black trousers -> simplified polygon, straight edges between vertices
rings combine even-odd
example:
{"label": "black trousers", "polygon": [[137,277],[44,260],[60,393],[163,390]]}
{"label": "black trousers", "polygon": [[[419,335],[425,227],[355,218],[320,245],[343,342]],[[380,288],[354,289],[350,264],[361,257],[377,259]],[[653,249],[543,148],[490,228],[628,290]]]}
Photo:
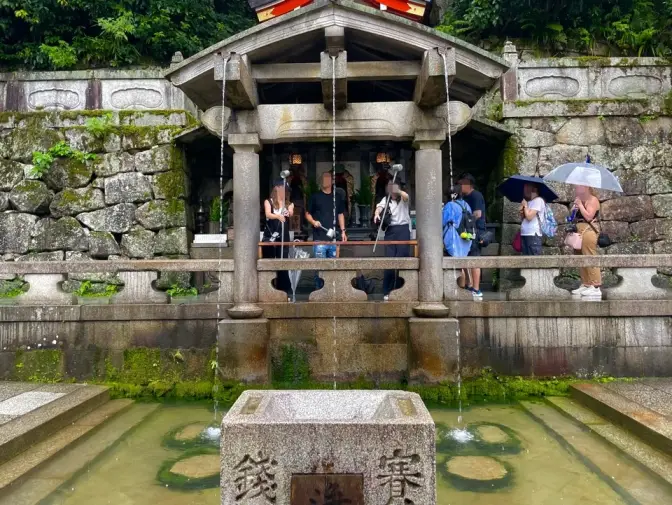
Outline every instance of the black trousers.
{"label": "black trousers", "polygon": [[[385,233],[384,241],[406,241],[410,240],[410,230],[408,224],[402,225],[393,225],[389,226]],[[384,294],[387,295],[393,290],[397,288],[398,278],[398,270],[385,270],[384,274],[383,285]],[[385,245],[385,255],[388,257],[410,257],[410,245]]]}

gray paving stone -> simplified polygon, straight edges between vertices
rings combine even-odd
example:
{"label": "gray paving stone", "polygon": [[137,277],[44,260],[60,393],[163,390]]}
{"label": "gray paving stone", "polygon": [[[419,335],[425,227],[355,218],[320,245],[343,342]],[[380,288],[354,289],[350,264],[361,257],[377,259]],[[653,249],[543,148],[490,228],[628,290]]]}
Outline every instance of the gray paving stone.
{"label": "gray paving stone", "polygon": [[4,401],[0,402],[0,415],[15,416],[20,416],[49,403],[65,395],[65,393],[55,393],[34,391],[30,391],[12,397]]}
{"label": "gray paving stone", "polygon": [[604,384],[606,388],[625,397],[630,400],[646,407],[665,416],[672,416],[672,394],[668,394],[666,391],[654,388],[642,382],[637,381],[635,382],[616,382]]}
{"label": "gray paving stone", "polygon": [[0,425],[4,424],[9,421],[15,418],[15,416],[4,415],[0,415]]}
{"label": "gray paving stone", "polygon": [[0,402],[1,402],[19,394],[29,391],[37,389],[40,385],[35,383],[15,382],[2,382],[0,385]]}

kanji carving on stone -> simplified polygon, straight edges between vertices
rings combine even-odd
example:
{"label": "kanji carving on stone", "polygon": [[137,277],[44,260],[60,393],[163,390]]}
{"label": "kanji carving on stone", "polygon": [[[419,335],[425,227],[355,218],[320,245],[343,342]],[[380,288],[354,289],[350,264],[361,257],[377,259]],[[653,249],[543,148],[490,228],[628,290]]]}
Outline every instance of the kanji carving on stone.
{"label": "kanji carving on stone", "polygon": [[255,458],[247,454],[234,469],[237,473],[235,480],[237,502],[245,503],[254,498],[261,496],[265,499],[266,503],[275,504],[277,484],[275,481],[275,474],[272,468],[278,465],[276,461],[269,457],[264,457],[260,450]]}
{"label": "kanji carving on stone", "polygon": [[381,456],[379,467],[381,472],[377,477],[381,486],[389,486],[390,498],[386,505],[417,505],[412,500],[407,497],[408,487],[415,488],[422,486],[425,480],[418,468],[420,461],[420,456],[416,454],[410,455],[402,455],[402,450],[398,449],[393,452],[393,457]]}

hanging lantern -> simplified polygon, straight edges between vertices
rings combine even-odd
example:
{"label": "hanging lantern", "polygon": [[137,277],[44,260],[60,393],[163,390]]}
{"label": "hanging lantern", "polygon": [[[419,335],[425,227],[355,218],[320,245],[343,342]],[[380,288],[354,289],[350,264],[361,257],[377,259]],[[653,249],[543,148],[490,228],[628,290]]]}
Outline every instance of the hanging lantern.
{"label": "hanging lantern", "polygon": [[376,156],[376,163],[381,164],[387,163],[388,164],[390,163],[391,159],[389,154],[385,152],[378,152]]}
{"label": "hanging lantern", "polygon": [[302,165],[302,155],[298,153],[291,153],[289,157],[289,164],[292,166]]}

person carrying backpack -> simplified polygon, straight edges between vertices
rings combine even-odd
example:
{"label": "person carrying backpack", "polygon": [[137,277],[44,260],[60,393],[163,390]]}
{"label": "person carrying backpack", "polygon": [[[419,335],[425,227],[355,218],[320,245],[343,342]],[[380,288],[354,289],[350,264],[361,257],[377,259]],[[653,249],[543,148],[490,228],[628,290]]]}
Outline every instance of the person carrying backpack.
{"label": "person carrying backpack", "polygon": [[443,239],[445,252],[452,257],[466,257],[471,249],[475,236],[475,219],[469,206],[462,198],[460,186],[456,186],[452,189],[452,193],[449,197],[449,201],[444,205],[442,213]]}
{"label": "person carrying backpack", "polygon": [[521,242],[522,254],[528,256],[542,255],[542,240],[541,217],[546,205],[543,199],[539,195],[539,189],[537,185],[530,183],[524,185],[524,194],[525,198],[521,201],[520,212],[522,220],[521,225]]}

